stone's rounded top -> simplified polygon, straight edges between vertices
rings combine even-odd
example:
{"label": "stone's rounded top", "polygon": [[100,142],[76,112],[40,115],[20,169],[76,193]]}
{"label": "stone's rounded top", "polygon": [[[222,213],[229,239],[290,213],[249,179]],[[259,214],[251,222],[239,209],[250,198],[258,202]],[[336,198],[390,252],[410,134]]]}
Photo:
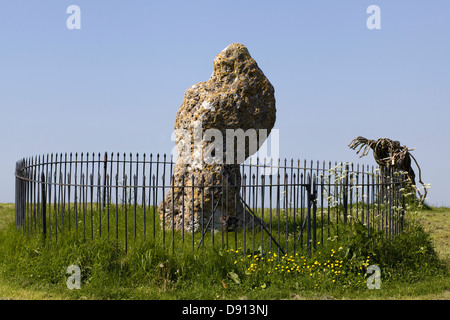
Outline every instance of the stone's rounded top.
{"label": "stone's rounded top", "polygon": [[240,55],[245,55],[249,57],[250,57],[249,51],[248,50],[245,45],[238,43],[232,43],[221,51],[218,55],[218,56],[225,57],[228,59],[235,59]]}
{"label": "stone's rounded top", "polygon": [[232,43],[220,52],[214,59],[214,70],[211,78],[221,79],[231,76],[232,80],[233,80],[241,74],[244,74],[251,70],[257,69],[257,65],[255,60],[251,56],[246,46],[242,44],[238,43]]}
{"label": "stone's rounded top", "polygon": [[[241,129],[245,131],[249,129],[267,129],[269,134],[274,125],[276,118],[276,113],[274,89],[245,46],[239,43],[232,43],[220,52],[214,59],[214,70],[211,76],[207,81],[198,83],[187,89],[181,106],[177,113],[174,126],[175,130],[187,130],[193,135],[195,123],[200,122],[202,132],[209,129],[216,129],[225,134],[227,129]],[[177,148],[186,146],[176,137]]]}

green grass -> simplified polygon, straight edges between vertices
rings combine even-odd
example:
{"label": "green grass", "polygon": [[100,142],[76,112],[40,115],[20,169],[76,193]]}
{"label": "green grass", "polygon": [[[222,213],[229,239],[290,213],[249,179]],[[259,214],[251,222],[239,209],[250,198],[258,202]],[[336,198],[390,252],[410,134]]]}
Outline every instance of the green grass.
{"label": "green grass", "polygon": [[[134,239],[134,209],[128,211],[127,221],[128,237],[125,252],[124,219],[119,219],[118,241],[116,235],[114,215],[110,215],[110,235],[106,233],[107,224],[106,215],[102,215],[102,231],[100,236],[97,211],[92,211],[94,224],[90,224],[90,210],[85,217],[86,238],[79,227],[77,236],[72,222],[72,232],[68,233],[68,220],[64,230],[58,230],[58,240],[26,235],[14,227],[14,206],[10,204],[0,204],[0,298],[19,299],[270,299],[449,299],[450,281],[448,275],[449,259],[448,236],[450,232],[449,208],[435,208],[408,213],[408,223],[404,233],[392,241],[384,240],[374,242],[375,232],[368,232],[363,226],[355,224],[344,231],[348,236],[321,242],[309,257],[307,250],[290,250],[287,256],[281,255],[273,244],[271,252],[266,234],[262,246],[257,242],[253,253],[251,238],[252,232],[247,232],[246,251],[242,241],[234,243],[234,233],[229,233],[228,246],[225,238],[223,244],[220,233],[215,235],[215,245],[212,247],[212,233],[205,239],[203,248],[192,250],[191,233],[186,233],[184,246],[181,233],[177,232],[173,235],[176,245],[172,251],[172,232],[167,231],[163,249],[161,229],[156,226],[154,240],[152,219],[148,217],[146,229],[147,235],[144,240],[142,224],[137,223],[137,235]],[[366,285],[366,267],[371,264],[379,265],[381,270],[381,290],[369,290]],[[81,289],[69,290],[66,285],[67,277],[66,270],[69,265],[78,265],[81,270]],[[136,219],[143,219],[142,213],[137,209]],[[262,235],[255,230],[256,240]],[[194,240],[199,243],[200,235],[196,235]],[[157,218],[154,223],[159,226]],[[340,224],[341,233],[344,227]]]}
{"label": "green grass", "polygon": [[[345,227],[343,209],[333,208],[327,213],[327,208],[318,208],[315,221],[311,221],[310,225],[311,231],[308,236],[308,226],[304,222],[306,210],[293,216],[292,210],[287,211],[283,208],[278,211],[266,209],[262,213],[260,209],[255,209],[255,215],[266,222],[266,231],[257,222],[254,227],[236,232],[216,232],[206,231],[203,235],[200,231],[193,234],[188,231],[183,232],[166,228],[164,233],[161,228],[161,222],[156,208],[128,205],[124,203],[117,205],[112,204],[104,208],[99,208],[96,203],[88,203],[83,205],[47,205],[46,212],[47,236],[56,241],[74,233],[80,238],[93,240],[106,237],[117,240],[119,246],[127,250],[143,237],[150,241],[156,241],[165,248],[172,249],[191,250],[200,247],[222,246],[235,249],[239,247],[246,251],[250,248],[252,255],[261,246],[263,252],[270,250],[277,250],[294,253],[307,247],[308,239],[312,240],[311,246],[316,247],[317,242],[324,244],[326,239],[343,238],[348,232]],[[27,208],[27,214],[28,219],[24,229],[29,235],[42,233],[41,225],[42,221],[31,212],[40,212],[39,208]],[[349,208],[348,213],[355,217],[364,215],[367,221],[367,209],[362,205],[353,204],[353,208]],[[370,225],[376,224],[381,225],[381,215],[388,215],[380,209],[377,218],[370,218]],[[391,219],[391,223],[395,223],[395,219]],[[316,232],[313,231],[316,224]],[[370,215],[374,214],[371,209]]]}

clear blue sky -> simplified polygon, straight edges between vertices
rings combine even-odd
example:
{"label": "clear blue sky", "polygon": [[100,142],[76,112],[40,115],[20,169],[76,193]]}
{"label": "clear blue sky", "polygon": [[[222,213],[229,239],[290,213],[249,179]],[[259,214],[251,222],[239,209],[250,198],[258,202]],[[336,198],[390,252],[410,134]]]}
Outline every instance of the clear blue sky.
{"label": "clear blue sky", "polygon": [[[297,159],[359,162],[374,165],[372,154],[362,159],[346,145],[359,135],[373,139],[388,137],[417,150],[412,152],[421,165],[424,182],[430,183],[429,200],[430,204],[450,206],[450,128],[450,1],[383,1],[379,0],[313,1],[213,1],[106,1],[56,0],[25,1],[1,0],[0,6],[0,104],[2,119],[0,127],[0,202],[14,202],[14,166],[18,158],[56,152],[109,152],[170,153],[174,145],[171,136],[175,117],[187,87],[210,78],[213,58],[231,42],[244,43],[275,88],[277,115],[276,127],[280,134],[280,156]],[[70,30],[66,27],[67,7],[74,4],[81,8],[81,30]],[[381,30],[368,30],[366,8],[373,3],[381,8]]]}

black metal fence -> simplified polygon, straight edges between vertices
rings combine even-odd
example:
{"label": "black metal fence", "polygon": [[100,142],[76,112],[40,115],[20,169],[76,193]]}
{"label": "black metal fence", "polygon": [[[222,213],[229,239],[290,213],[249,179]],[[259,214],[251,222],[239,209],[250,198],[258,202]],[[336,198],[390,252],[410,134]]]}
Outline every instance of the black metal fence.
{"label": "black metal fence", "polygon": [[[213,245],[241,248],[246,252],[277,251],[284,254],[304,250],[311,252],[319,243],[340,238],[345,235],[347,226],[360,222],[370,229],[382,232],[383,236],[392,237],[403,229],[405,179],[402,174],[392,171],[382,173],[378,168],[349,163],[301,161],[288,160],[267,163],[259,160],[240,165],[240,178],[237,197],[244,208],[244,214],[251,219],[245,219],[243,228],[212,228],[203,222],[199,230],[180,229],[166,228],[158,206],[173,187],[174,162],[164,155],[70,153],[45,155],[20,160],[16,164],[15,222],[27,235],[39,235],[57,240],[71,233],[89,239],[104,237],[113,237],[122,242],[126,249],[130,246],[130,242],[140,238],[149,241],[155,241],[168,248],[186,247],[193,250],[201,247]],[[218,181],[195,183],[193,177],[191,182],[181,186],[184,195],[204,192],[205,188],[212,187],[224,191],[231,186]],[[220,199],[213,199],[210,211],[219,205]],[[182,202],[187,209],[191,201]],[[206,218],[209,212],[201,212]],[[245,226],[246,221],[253,222]]]}

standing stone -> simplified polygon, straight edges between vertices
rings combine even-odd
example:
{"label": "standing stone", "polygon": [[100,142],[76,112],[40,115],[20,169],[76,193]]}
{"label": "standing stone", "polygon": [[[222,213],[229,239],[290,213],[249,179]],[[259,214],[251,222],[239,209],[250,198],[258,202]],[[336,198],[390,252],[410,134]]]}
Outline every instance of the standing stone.
{"label": "standing stone", "polygon": [[[172,183],[158,209],[162,224],[171,229],[173,220],[175,229],[184,229],[188,231],[196,231],[214,228],[218,229],[242,226],[246,215],[246,225],[250,226],[253,218],[248,212],[244,215],[245,207],[240,197],[240,187],[241,183],[240,164],[257,151],[269,134],[275,123],[276,115],[274,89],[244,45],[233,42],[215,57],[213,73],[208,81],[195,84],[186,91],[182,104],[177,113],[175,121],[176,144],[178,157],[175,164]],[[248,139],[235,141],[234,135],[238,136],[238,132],[248,134]]]}

